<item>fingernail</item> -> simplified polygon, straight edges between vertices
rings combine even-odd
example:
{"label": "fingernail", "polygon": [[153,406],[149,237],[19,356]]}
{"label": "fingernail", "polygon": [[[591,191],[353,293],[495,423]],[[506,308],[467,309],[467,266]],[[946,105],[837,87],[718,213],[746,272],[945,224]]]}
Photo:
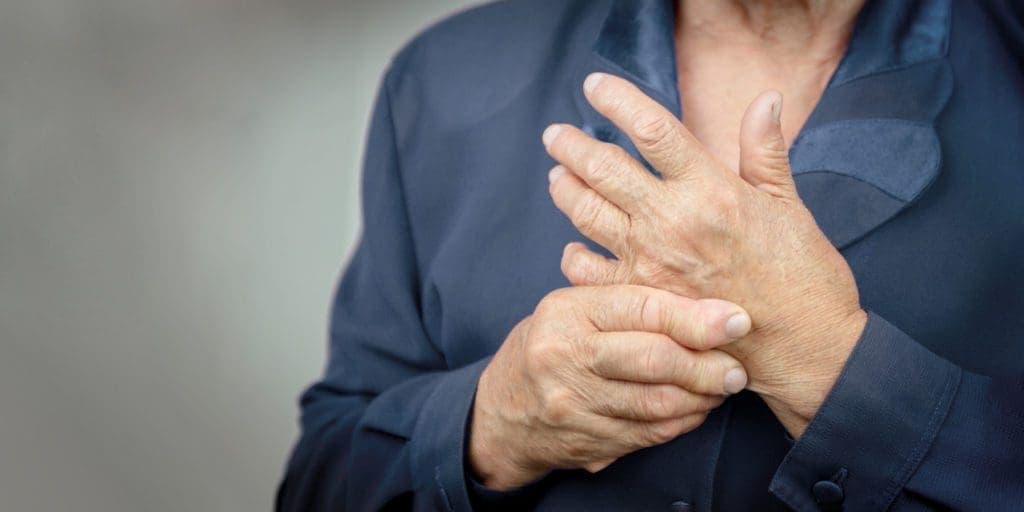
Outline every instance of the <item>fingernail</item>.
{"label": "fingernail", "polygon": [[554,167],[550,170],[548,175],[549,183],[552,183],[565,173],[565,169],[563,166],[559,165]]}
{"label": "fingernail", "polygon": [[542,141],[546,148],[550,145],[558,134],[562,129],[562,125],[554,124],[547,127],[544,131],[542,135]]}
{"label": "fingernail", "polygon": [[724,390],[729,394],[734,394],[743,390],[747,383],[747,376],[745,371],[740,368],[733,368],[726,373],[724,381]]}
{"label": "fingernail", "polygon": [[585,80],[583,84],[583,90],[588,94],[592,93],[595,87],[607,76],[603,73],[596,72],[588,75]]}
{"label": "fingernail", "polygon": [[749,317],[746,313],[736,313],[728,319],[725,325],[725,331],[726,335],[733,339],[737,339],[742,337],[749,333],[751,326],[751,321]]}

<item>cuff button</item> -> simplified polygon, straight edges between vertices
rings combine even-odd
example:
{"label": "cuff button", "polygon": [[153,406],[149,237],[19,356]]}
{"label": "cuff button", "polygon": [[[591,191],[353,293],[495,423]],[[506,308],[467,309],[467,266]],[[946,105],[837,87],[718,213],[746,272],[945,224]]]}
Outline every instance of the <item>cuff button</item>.
{"label": "cuff button", "polygon": [[669,508],[670,512],[694,512],[694,509],[691,504],[685,501],[676,501],[671,503]]}
{"label": "cuff button", "polygon": [[815,483],[812,488],[812,492],[815,500],[819,505],[832,506],[840,504],[844,499],[844,489],[837,483],[830,480],[823,480]]}

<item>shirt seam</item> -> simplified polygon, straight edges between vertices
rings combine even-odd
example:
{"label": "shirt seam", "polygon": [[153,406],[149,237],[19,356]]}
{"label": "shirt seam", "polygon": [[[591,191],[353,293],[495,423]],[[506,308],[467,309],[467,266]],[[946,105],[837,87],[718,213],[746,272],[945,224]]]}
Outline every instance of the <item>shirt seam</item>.
{"label": "shirt seam", "polygon": [[434,467],[434,478],[437,485],[442,498],[446,507],[449,512],[454,512],[454,507],[443,483],[441,475],[441,467],[438,465]]}
{"label": "shirt seam", "polygon": [[882,510],[887,509],[911,476],[915,468],[919,466],[921,460],[930,446],[949,410],[960,379],[960,371],[955,368],[948,370],[943,389],[930,415],[929,422],[914,449],[908,456],[902,468],[894,474],[883,496],[884,500],[880,503]]}

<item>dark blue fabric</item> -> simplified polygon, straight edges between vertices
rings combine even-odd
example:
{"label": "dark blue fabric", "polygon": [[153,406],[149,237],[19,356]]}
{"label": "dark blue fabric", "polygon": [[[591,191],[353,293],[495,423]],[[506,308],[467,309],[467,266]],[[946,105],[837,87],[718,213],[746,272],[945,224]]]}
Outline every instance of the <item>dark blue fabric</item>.
{"label": "dark blue fabric", "polygon": [[600,70],[625,76],[681,117],[675,74],[670,0],[523,0],[490,4],[457,15],[423,32],[396,55],[383,80],[370,127],[363,170],[363,232],[338,286],[331,319],[329,359],[323,377],[302,395],[302,430],[276,497],[278,510],[462,510],[495,508],[553,510],[670,510],[683,502],[693,510],[1024,510],[1024,163],[1024,9],[1014,0],[871,1],[860,15],[849,49],[790,153],[800,192],[824,231],[849,260],[870,322],[825,404],[800,440],[791,440],[756,394],[745,392],[730,398],[700,428],[663,445],[630,454],[601,472],[558,471],[515,493],[490,493],[472,481],[463,459],[477,377],[512,327],[550,290],[568,285],[558,269],[563,244],[582,238],[548,197],[546,173],[553,164],[538,139],[549,122],[569,122],[636,153],[622,134],[586,104],[579,87],[586,73]]}

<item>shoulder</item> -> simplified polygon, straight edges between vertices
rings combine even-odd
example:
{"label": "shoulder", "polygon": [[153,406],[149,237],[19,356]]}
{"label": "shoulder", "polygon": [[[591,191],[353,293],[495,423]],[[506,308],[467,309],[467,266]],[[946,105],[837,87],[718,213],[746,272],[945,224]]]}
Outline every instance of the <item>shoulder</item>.
{"label": "shoulder", "polygon": [[[414,36],[394,57],[392,67],[401,72],[439,72],[470,68],[490,68],[496,70],[499,66],[536,59],[543,51],[558,51],[550,45],[563,41],[573,29],[574,22],[590,13],[603,10],[607,2],[580,0],[504,0],[484,4],[455,13],[424,29]],[[444,66],[438,70],[431,66]]]}
{"label": "shoulder", "polygon": [[420,115],[443,125],[448,121],[458,124],[462,116],[480,117],[492,112],[533,83],[557,73],[565,61],[584,47],[589,48],[609,5],[608,0],[503,0],[466,9],[429,26],[410,39],[392,59],[386,77],[397,115],[416,110]]}
{"label": "shoulder", "polygon": [[952,31],[954,40],[974,40],[991,38],[1019,63],[1024,63],[1024,2],[1017,0],[980,0],[976,2],[953,2]]}

